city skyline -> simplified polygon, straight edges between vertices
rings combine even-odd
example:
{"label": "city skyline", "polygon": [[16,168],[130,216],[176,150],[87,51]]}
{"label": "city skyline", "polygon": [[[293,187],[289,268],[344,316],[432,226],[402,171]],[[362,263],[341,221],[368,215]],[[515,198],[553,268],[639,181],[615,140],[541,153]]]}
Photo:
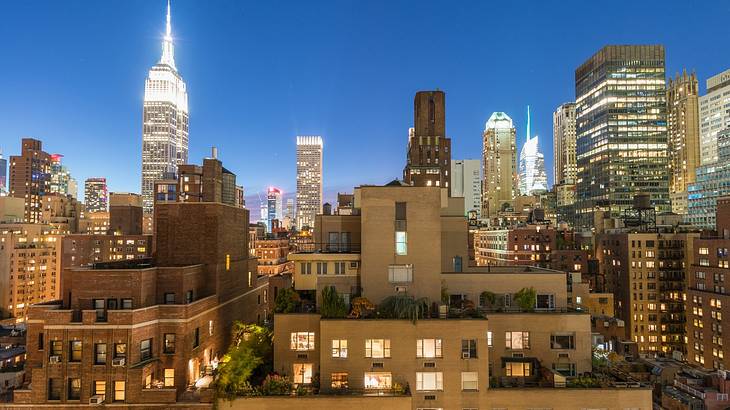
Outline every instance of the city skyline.
{"label": "city skyline", "polygon": [[[454,140],[453,158],[479,158],[481,153],[481,127],[493,111],[505,111],[516,120],[518,137],[524,134],[522,107],[528,103],[533,107],[533,128],[543,139],[546,167],[552,186],[552,113],[559,104],[575,99],[572,79],[575,68],[603,45],[612,43],[663,44],[667,51],[667,77],[684,68],[697,71],[701,95],[705,93],[705,79],[726,69],[724,62],[702,53],[691,45],[727,31],[716,24],[696,24],[689,39],[660,30],[661,24],[650,22],[635,31],[622,34],[621,27],[632,24],[608,11],[600,18],[613,20],[609,29],[595,28],[595,33],[566,50],[550,48],[535,55],[531,50],[541,44],[522,34],[509,44],[479,43],[474,39],[488,33],[472,27],[460,33],[441,36],[436,44],[451,61],[419,66],[415,73],[407,67],[394,68],[389,64],[405,50],[402,42],[390,45],[385,41],[408,33],[411,24],[398,18],[406,10],[429,20],[436,7],[430,3],[417,10],[377,3],[369,5],[338,4],[315,11],[300,10],[294,3],[282,14],[285,22],[297,18],[326,19],[338,16],[359,26],[378,21],[377,30],[363,26],[357,34],[341,26],[317,30],[314,23],[299,28],[304,38],[295,41],[284,33],[255,45],[249,43],[265,36],[259,26],[277,13],[266,5],[223,4],[212,11],[183,0],[173,2],[178,63],[190,87],[194,124],[191,130],[191,158],[203,157],[211,145],[220,146],[222,158],[239,174],[250,197],[274,184],[287,192],[295,191],[295,136],[313,134],[327,138],[325,201],[331,199],[331,192],[366,183],[383,183],[400,175],[407,130],[410,125],[410,99],[416,90],[438,88],[449,94],[449,126],[445,134]],[[37,56],[26,54],[24,43],[42,36],[45,40],[33,48],[33,54],[52,58],[54,70],[44,70],[43,79],[25,65],[8,64],[1,84],[8,98],[0,102],[0,110],[8,114],[0,123],[3,134],[2,150],[8,155],[19,154],[17,140],[25,135],[42,140],[47,151],[65,155],[65,163],[76,181],[99,175],[107,176],[110,191],[140,192],[139,155],[141,145],[139,115],[143,90],[140,85],[149,66],[159,60],[159,45],[164,35],[163,15],[165,1],[128,3],[124,7],[86,3],[60,6],[50,3],[40,11],[22,4],[4,5],[4,14],[16,16],[1,32],[12,30],[32,12],[40,20],[29,37],[9,44],[6,53],[33,66]],[[505,63],[484,72],[454,62],[484,60],[495,46],[506,53],[506,59],[530,52],[536,60],[559,57],[558,63],[518,68]],[[214,84],[220,77],[209,68],[224,69],[244,69],[232,88],[252,91],[236,97]],[[439,16],[447,26],[488,13],[486,9],[468,7]],[[346,40],[359,48],[373,41],[387,43],[367,61],[359,59],[361,53],[343,48]],[[53,18],[58,12],[89,23],[60,32]],[[238,57],[215,38],[241,38],[245,51]],[[116,80],[99,87],[95,76],[101,62]],[[361,162],[357,173],[352,171],[348,155],[367,154],[371,161]],[[381,84],[388,92],[368,89],[371,98],[353,99],[370,83]],[[300,75],[289,74],[287,54],[306,62],[299,65]],[[526,16],[528,25],[541,12],[555,13],[545,6],[534,5]],[[242,145],[273,154],[242,157]],[[306,50],[291,54],[284,51],[301,41],[308,41]],[[558,33],[562,30],[543,22],[530,29]],[[275,74],[265,75],[263,81],[246,81],[262,73],[269,63]],[[329,66],[316,60],[335,52],[339,59]],[[224,114],[236,111],[243,121],[220,121]],[[381,155],[373,155],[374,145],[365,136],[383,143]],[[100,148],[115,153],[115,161],[96,154]],[[256,20],[243,29],[231,27],[242,20]],[[698,12],[707,23],[719,17],[715,14]],[[546,76],[557,76],[560,80],[544,86]],[[359,113],[378,120],[363,124]],[[224,102],[234,102],[224,107],[215,97],[222,92]],[[313,98],[310,107],[303,108],[299,102]],[[371,29],[376,32],[376,40],[366,40]],[[511,15],[511,6],[503,4],[505,15]],[[290,78],[285,87],[276,82],[282,78]],[[345,39],[334,40],[337,33],[347,34]],[[282,97],[284,112],[274,100]],[[381,77],[373,77],[370,70],[381,71]],[[114,22],[100,17],[115,14]],[[227,14],[222,25],[212,24]],[[312,91],[326,85],[321,95]],[[328,69],[317,75],[319,64]],[[271,88],[271,96],[258,87]],[[578,21],[577,30],[588,28]],[[107,48],[95,47],[101,40]]]}

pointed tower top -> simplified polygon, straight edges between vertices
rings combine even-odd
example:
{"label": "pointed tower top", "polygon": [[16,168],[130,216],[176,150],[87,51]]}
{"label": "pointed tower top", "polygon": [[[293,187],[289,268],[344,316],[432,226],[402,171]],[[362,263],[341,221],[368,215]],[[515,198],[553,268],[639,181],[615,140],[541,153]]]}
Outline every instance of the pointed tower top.
{"label": "pointed tower top", "polygon": [[174,69],[176,69],[174,59],[174,48],[172,40],[171,29],[171,19],[170,4],[170,0],[168,0],[167,3],[166,26],[166,33],[163,40],[162,49],[162,54],[160,62],[162,64],[166,64],[170,66]]}

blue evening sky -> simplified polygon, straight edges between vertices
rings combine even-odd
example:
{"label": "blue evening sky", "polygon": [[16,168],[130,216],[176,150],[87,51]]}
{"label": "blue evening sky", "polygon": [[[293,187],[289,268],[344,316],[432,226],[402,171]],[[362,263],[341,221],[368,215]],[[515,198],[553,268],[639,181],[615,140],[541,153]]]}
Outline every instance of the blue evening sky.
{"label": "blue evening sky", "polygon": [[[559,104],[574,99],[574,69],[605,44],[662,44],[666,47],[668,74],[685,68],[697,70],[703,92],[706,78],[730,67],[730,1],[639,1],[623,2],[551,1],[232,1],[172,0],[172,19],[177,65],[188,85],[190,104],[190,160],[198,164],[215,144],[226,167],[236,173],[249,198],[273,184],[291,193],[295,188],[295,135],[322,135],[324,139],[324,178],[326,197],[364,183],[384,183],[402,174],[415,91],[439,88],[447,94],[447,133],[452,139],[453,159],[480,158],[483,125],[493,111],[506,111],[517,124],[519,148],[525,137],[526,104],[532,107],[534,133],[538,134],[552,185],[552,112]],[[65,1],[3,0],[0,6],[0,148],[7,155],[19,153],[21,136],[39,137],[48,151],[61,154],[82,188],[86,177],[106,176],[111,191],[140,191],[142,97],[147,70],[160,58],[165,8],[165,0]]]}

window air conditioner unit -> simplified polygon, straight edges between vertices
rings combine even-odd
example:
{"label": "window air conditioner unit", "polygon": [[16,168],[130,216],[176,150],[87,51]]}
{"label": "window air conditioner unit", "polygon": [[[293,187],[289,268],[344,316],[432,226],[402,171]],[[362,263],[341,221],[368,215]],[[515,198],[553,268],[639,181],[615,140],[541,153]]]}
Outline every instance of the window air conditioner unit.
{"label": "window air conditioner unit", "polygon": [[372,368],[382,368],[384,367],[384,363],[382,362],[373,362],[372,364]]}
{"label": "window air conditioner unit", "polygon": [[407,292],[407,287],[405,286],[396,286],[395,289],[396,293],[403,293]]}
{"label": "window air conditioner unit", "polygon": [[425,397],[424,395],[424,400],[436,400],[436,396],[434,395],[426,395]]}
{"label": "window air conditioner unit", "polygon": [[470,357],[470,353],[468,352],[462,352],[462,359],[469,359]]}
{"label": "window air conditioner unit", "polygon": [[435,362],[425,362],[424,365],[425,368],[435,368]]}
{"label": "window air conditioner unit", "polygon": [[93,395],[95,396],[91,396],[89,400],[89,404],[94,405],[101,405],[103,402],[104,401],[103,396],[99,395]]}
{"label": "window air conditioner unit", "polygon": [[569,358],[569,353],[559,353],[558,356],[560,358]]}
{"label": "window air conditioner unit", "polygon": [[55,355],[54,356],[50,356],[50,363],[60,363],[61,361],[61,356]]}
{"label": "window air conditioner unit", "polygon": [[112,366],[117,367],[124,366],[125,364],[125,358],[121,357],[122,358],[114,358],[112,361]]}

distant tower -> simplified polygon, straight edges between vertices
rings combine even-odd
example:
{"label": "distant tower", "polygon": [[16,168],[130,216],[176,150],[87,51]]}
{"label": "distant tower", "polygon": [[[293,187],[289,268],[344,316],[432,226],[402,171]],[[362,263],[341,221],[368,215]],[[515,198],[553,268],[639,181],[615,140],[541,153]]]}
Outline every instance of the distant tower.
{"label": "distant tower", "polygon": [[7,160],[3,158],[1,149],[0,152],[0,196],[4,196],[7,195]]}
{"label": "distant tower", "polygon": [[50,192],[51,156],[42,149],[42,141],[30,138],[23,138],[21,156],[10,156],[10,196],[25,199],[24,222],[29,223],[36,223],[40,221],[42,210],[42,197]]}
{"label": "distant tower", "polygon": [[62,162],[63,155],[59,154],[51,154],[51,164],[50,187],[50,193],[58,193],[64,195],[69,195],[71,194],[69,186],[72,178],[68,169]]}
{"label": "distant tower", "polygon": [[516,145],[516,131],[511,118],[505,112],[494,112],[486,123],[483,135],[483,153],[482,164],[483,168],[482,205],[481,218],[488,218],[494,215],[505,205],[511,207],[518,191]]}
{"label": "distant tower", "polygon": [[544,163],[544,157],[539,148],[539,140],[538,136],[531,138],[530,110],[528,105],[527,110],[527,123],[526,140],[523,146],[520,156],[519,190],[521,195],[534,195],[547,191],[547,178]]}
{"label": "distant tower", "polygon": [[672,207],[672,212],[683,215],[687,213],[687,187],[695,182],[696,169],[700,164],[700,154],[698,81],[694,73],[688,75],[685,70],[682,75],[677,74],[674,79],[670,78],[667,87],[667,121],[669,164],[669,190]]}
{"label": "distant tower", "polygon": [[481,212],[482,195],[481,178],[481,161],[477,159],[469,159],[465,160],[451,160],[451,166],[450,183],[451,195],[454,197],[464,197],[464,216],[468,215],[472,211],[476,213],[477,219],[480,218]]}
{"label": "distant tower", "polygon": [[449,188],[449,174],[451,158],[451,139],[446,137],[445,128],[445,93],[441,91],[418,91],[414,99],[414,128],[409,130],[407,161],[404,171],[403,179],[406,184],[417,186],[437,186]]}
{"label": "distant tower", "polygon": [[108,194],[106,178],[88,178],[85,183],[85,198],[86,212],[90,213],[97,212],[108,212]]}
{"label": "distant tower", "polygon": [[144,211],[148,213],[152,212],[154,201],[153,193],[155,180],[162,179],[165,174],[169,175],[177,172],[177,165],[188,163],[188,97],[185,83],[177,70],[174,59],[174,49],[171,32],[170,5],[168,0],[166,23],[166,32],[162,44],[162,55],[160,61],[150,69],[145,85],[143,112],[142,175],[142,194]]}
{"label": "distant tower", "polygon": [[283,219],[283,211],[282,192],[279,188],[273,187],[269,187],[267,195],[267,227],[269,232],[271,232],[273,226],[272,221],[275,219],[281,222]]}
{"label": "distant tower", "polygon": [[322,179],[323,142],[321,136],[298,136],[296,156],[297,165],[296,220],[297,226],[300,230],[304,227],[314,228],[315,216],[322,213],[323,186]]}

